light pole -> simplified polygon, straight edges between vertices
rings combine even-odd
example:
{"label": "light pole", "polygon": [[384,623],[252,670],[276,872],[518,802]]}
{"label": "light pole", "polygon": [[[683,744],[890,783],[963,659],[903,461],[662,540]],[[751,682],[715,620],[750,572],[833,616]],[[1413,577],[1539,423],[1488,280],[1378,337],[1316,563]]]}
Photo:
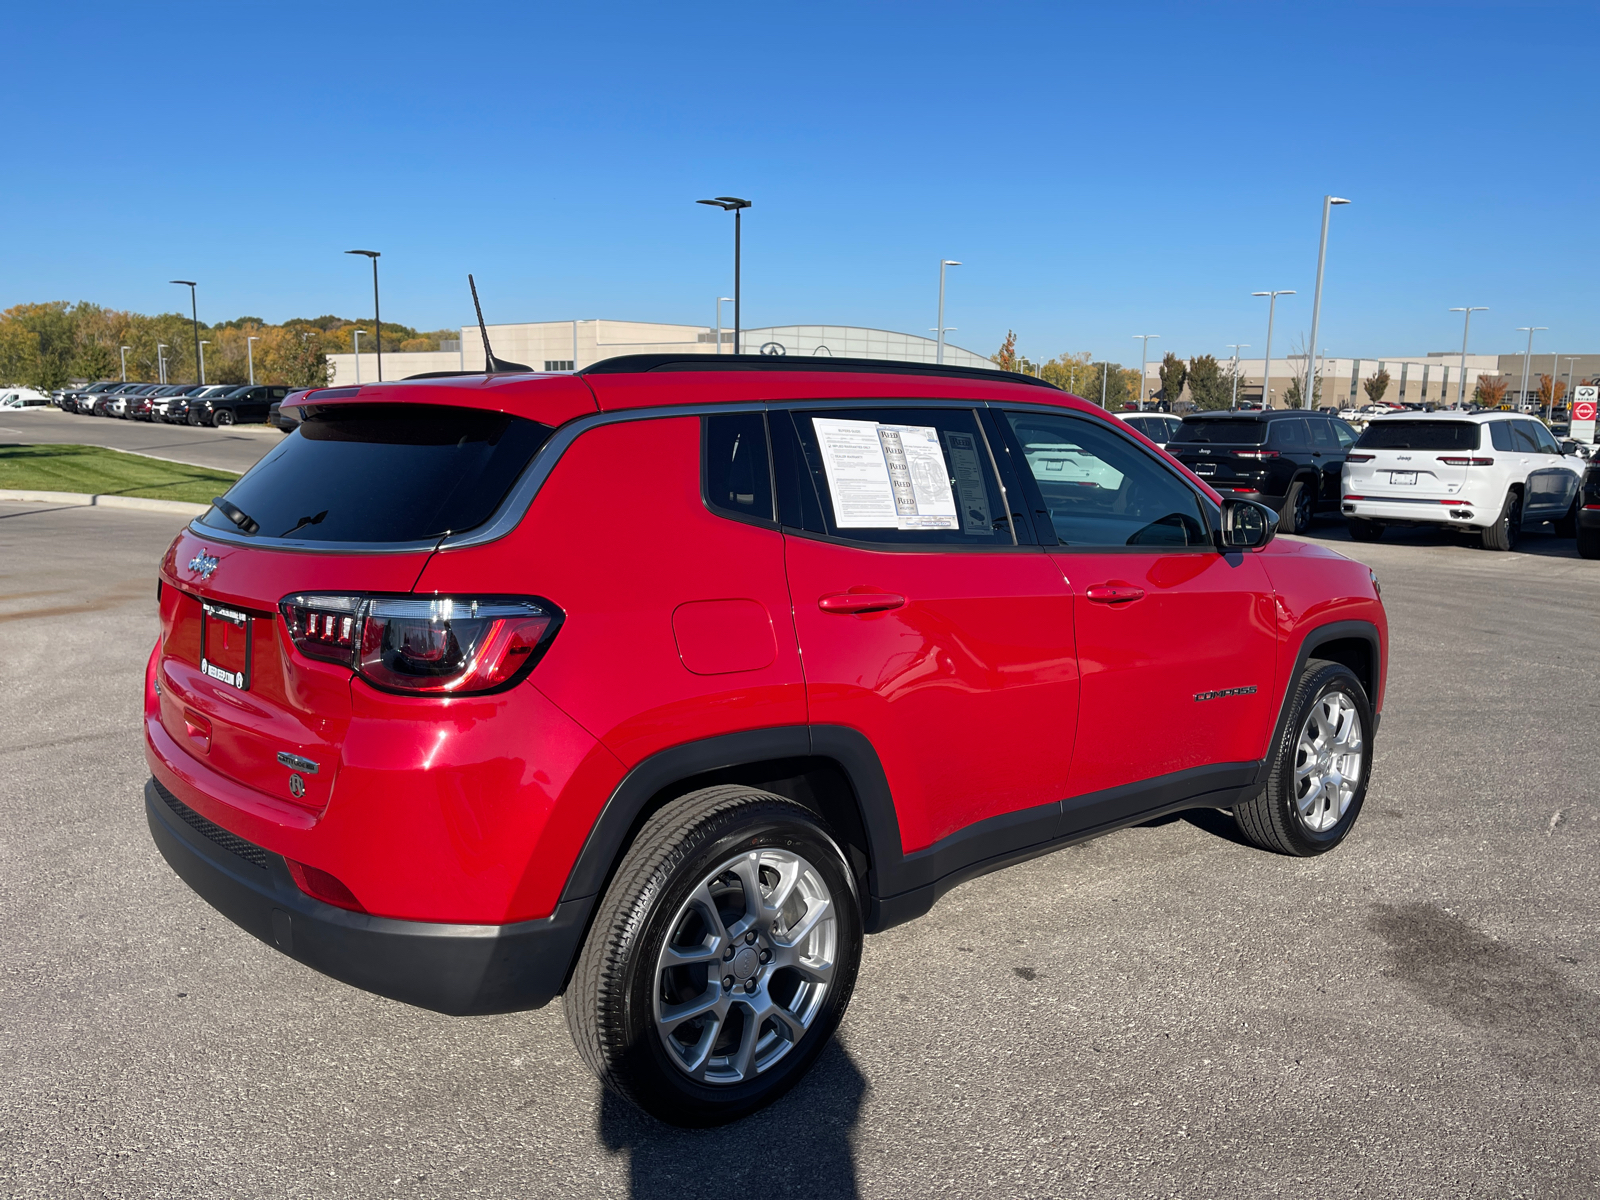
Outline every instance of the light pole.
{"label": "light pole", "polygon": [[[752,201],[734,197],[724,196],[713,199],[699,200],[698,203],[720,208],[734,213],[735,221],[734,274],[734,351],[735,355],[741,353],[741,222],[742,210],[752,206]],[[720,339],[718,346],[720,352]]]}
{"label": "light pole", "polygon": [[[201,369],[200,365],[201,361],[200,340],[198,334],[197,305],[195,289],[197,285],[194,281],[174,280],[169,282],[176,285],[188,286],[191,291],[192,325],[196,351],[197,371]],[[203,374],[198,381],[203,383]]]}
{"label": "light pole", "polygon": [[205,384],[205,368],[203,350],[204,345],[211,344],[209,340],[202,340],[198,342],[198,358],[199,380],[201,384]]}
{"label": "light pole", "polygon": [[1251,294],[1255,296],[1269,296],[1269,320],[1265,350],[1262,407],[1264,411],[1271,407],[1270,394],[1270,355],[1276,299],[1281,295],[1295,295],[1296,291],[1292,290],[1258,291]]}
{"label": "light pole", "polygon": [[367,256],[371,261],[373,274],[374,294],[375,328],[376,364],[378,382],[382,382],[381,345],[381,318],[379,304],[378,269],[377,259],[381,256],[381,252],[366,250],[348,250],[346,254]]}
{"label": "light pole", "polygon": [[1307,375],[1302,396],[1302,408],[1314,408],[1314,386],[1316,374],[1316,350],[1319,333],[1320,308],[1331,206],[1350,204],[1349,200],[1325,194],[1314,296],[1312,326],[1307,358]]}
{"label": "light pole", "polygon": [[1546,413],[1546,424],[1553,420],[1553,409],[1555,398],[1555,392],[1557,380],[1559,373],[1559,354],[1552,353],[1551,398]]}
{"label": "light pole", "polygon": [[1108,360],[1103,363],[1102,394],[1101,406],[1104,411],[1107,407],[1107,395],[1109,362]]}
{"label": "light pole", "polygon": [[1147,351],[1148,341],[1161,335],[1142,334],[1144,335],[1131,335],[1137,339],[1142,339],[1140,379],[1140,387],[1138,403],[1138,411],[1144,411],[1146,388]]}
{"label": "light pole", "polygon": [[158,343],[158,381],[163,385],[167,383],[165,361],[163,353],[164,349],[168,348],[166,344]]}
{"label": "light pole", "polygon": [[1232,378],[1232,397],[1230,407],[1237,408],[1237,395],[1239,371],[1239,351],[1244,348],[1248,348],[1250,344],[1230,344],[1229,348],[1234,351],[1231,374]]}
{"label": "light pole", "polygon": [[359,358],[359,339],[362,335],[364,331],[356,328],[353,332],[353,338],[355,365],[355,382],[358,386],[361,382],[361,378]]}
{"label": "light pole", "polygon": [[936,352],[936,364],[943,365],[944,341],[946,330],[944,323],[945,285],[946,267],[954,265],[963,265],[959,260],[940,260],[939,269],[939,289]]}
{"label": "light pole", "polygon": [[253,357],[253,341],[260,340],[258,336],[249,336],[247,339],[247,358],[249,374],[249,383],[254,386]]}
{"label": "light pole", "polygon": [[1567,389],[1569,416],[1570,414],[1574,365],[1577,360],[1577,356],[1568,356]]}
{"label": "light pole", "polygon": [[732,302],[732,298],[722,297],[718,297],[716,304],[716,348],[715,353],[721,355],[721,335],[722,327],[721,304],[725,302]]}
{"label": "light pole", "polygon": [[1463,345],[1461,357],[1461,376],[1458,382],[1458,408],[1465,408],[1465,385],[1467,373],[1466,362],[1468,343],[1468,337],[1470,330],[1470,316],[1473,311],[1487,311],[1487,306],[1471,306],[1469,307],[1453,307],[1448,311],[1465,313],[1464,322]]}
{"label": "light pole", "polygon": [[132,348],[128,346],[120,346],[121,375],[121,381],[126,383],[126,354]]}
{"label": "light pole", "polygon": [[1518,327],[1518,331],[1528,333],[1527,351],[1525,355],[1522,382],[1518,397],[1517,412],[1525,411],[1526,396],[1531,360],[1531,346],[1534,332],[1545,330],[1549,327]]}

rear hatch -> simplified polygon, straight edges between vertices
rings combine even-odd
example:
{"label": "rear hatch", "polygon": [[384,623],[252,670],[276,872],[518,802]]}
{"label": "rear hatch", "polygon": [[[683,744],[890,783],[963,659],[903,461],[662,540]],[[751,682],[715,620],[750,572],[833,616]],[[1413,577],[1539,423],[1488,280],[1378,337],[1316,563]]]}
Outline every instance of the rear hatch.
{"label": "rear hatch", "polygon": [[1345,493],[1385,501],[1437,502],[1459,496],[1472,468],[1492,465],[1492,453],[1479,451],[1480,423],[1443,418],[1411,419],[1376,418],[1368,423],[1348,455]]}
{"label": "rear hatch", "polygon": [[1185,418],[1165,449],[1215,488],[1257,491],[1266,478],[1266,463],[1278,456],[1279,451],[1268,448],[1269,422],[1249,415],[1231,415],[1224,417]]}
{"label": "rear hatch", "polygon": [[[360,625],[340,617],[372,594],[406,595],[445,533],[470,530],[489,519],[552,430],[550,426],[510,414],[449,405],[348,403],[306,408],[299,426],[177,539],[163,563],[160,721],[167,734],[194,758],[235,782],[319,812],[333,793],[351,712],[351,650]],[[314,644],[307,643],[307,595],[320,605]],[[299,622],[292,636],[286,612]]]}

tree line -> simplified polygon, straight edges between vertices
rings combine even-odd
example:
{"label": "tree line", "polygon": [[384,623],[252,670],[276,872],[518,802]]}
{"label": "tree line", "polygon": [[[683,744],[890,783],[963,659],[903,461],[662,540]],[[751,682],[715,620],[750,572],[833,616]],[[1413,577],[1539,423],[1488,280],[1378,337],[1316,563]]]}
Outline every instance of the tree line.
{"label": "tree line", "polygon": [[[0,384],[29,386],[46,392],[73,382],[123,378],[124,346],[128,381],[155,382],[160,379],[160,359],[165,361],[168,382],[198,380],[192,319],[180,313],[148,315],[91,304],[59,302],[17,305],[0,312]],[[328,354],[352,351],[354,330],[363,330],[363,351],[372,347],[372,323],[328,315],[273,324],[252,315],[199,327],[207,383],[248,383],[252,358],[256,382],[299,387],[323,386],[329,380]],[[460,336],[454,329],[422,333],[411,327],[384,321],[382,329],[385,350],[437,350],[441,339]]]}

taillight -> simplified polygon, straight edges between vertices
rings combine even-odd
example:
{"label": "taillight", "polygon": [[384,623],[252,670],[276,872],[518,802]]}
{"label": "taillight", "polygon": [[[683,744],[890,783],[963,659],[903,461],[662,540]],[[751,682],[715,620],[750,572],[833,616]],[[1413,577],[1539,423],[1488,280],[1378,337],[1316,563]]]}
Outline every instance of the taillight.
{"label": "taillight", "polygon": [[1347,453],[1346,461],[1352,463],[1362,463],[1372,461],[1376,456],[1369,453]]}
{"label": "taillight", "polygon": [[449,696],[493,691],[517,682],[546,649],[560,622],[561,612],[546,602],[520,598],[404,597],[369,597],[357,595],[299,594],[285,598],[280,606],[291,638],[298,650],[310,657],[347,665],[372,684],[388,690]]}
{"label": "taillight", "polygon": [[1450,466],[1486,466],[1493,465],[1495,459],[1487,458],[1460,456],[1439,456],[1438,461]]}
{"label": "taillight", "polygon": [[1244,451],[1241,450],[1233,452],[1236,457],[1256,459],[1270,459],[1279,457],[1279,452],[1274,450]]}

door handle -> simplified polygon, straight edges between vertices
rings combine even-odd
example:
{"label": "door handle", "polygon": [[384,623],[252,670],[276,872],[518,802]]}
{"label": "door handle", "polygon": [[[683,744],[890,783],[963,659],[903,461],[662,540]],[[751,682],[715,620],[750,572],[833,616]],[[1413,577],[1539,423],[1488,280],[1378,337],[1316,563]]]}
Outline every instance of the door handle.
{"label": "door handle", "polygon": [[1144,597],[1145,593],[1143,589],[1135,586],[1123,585],[1101,584],[1088,587],[1085,594],[1088,600],[1092,602],[1110,604],[1124,603],[1138,600]]}
{"label": "door handle", "polygon": [[819,599],[818,606],[823,612],[846,615],[854,615],[895,609],[905,605],[905,596],[891,593],[862,591],[827,595]]}

